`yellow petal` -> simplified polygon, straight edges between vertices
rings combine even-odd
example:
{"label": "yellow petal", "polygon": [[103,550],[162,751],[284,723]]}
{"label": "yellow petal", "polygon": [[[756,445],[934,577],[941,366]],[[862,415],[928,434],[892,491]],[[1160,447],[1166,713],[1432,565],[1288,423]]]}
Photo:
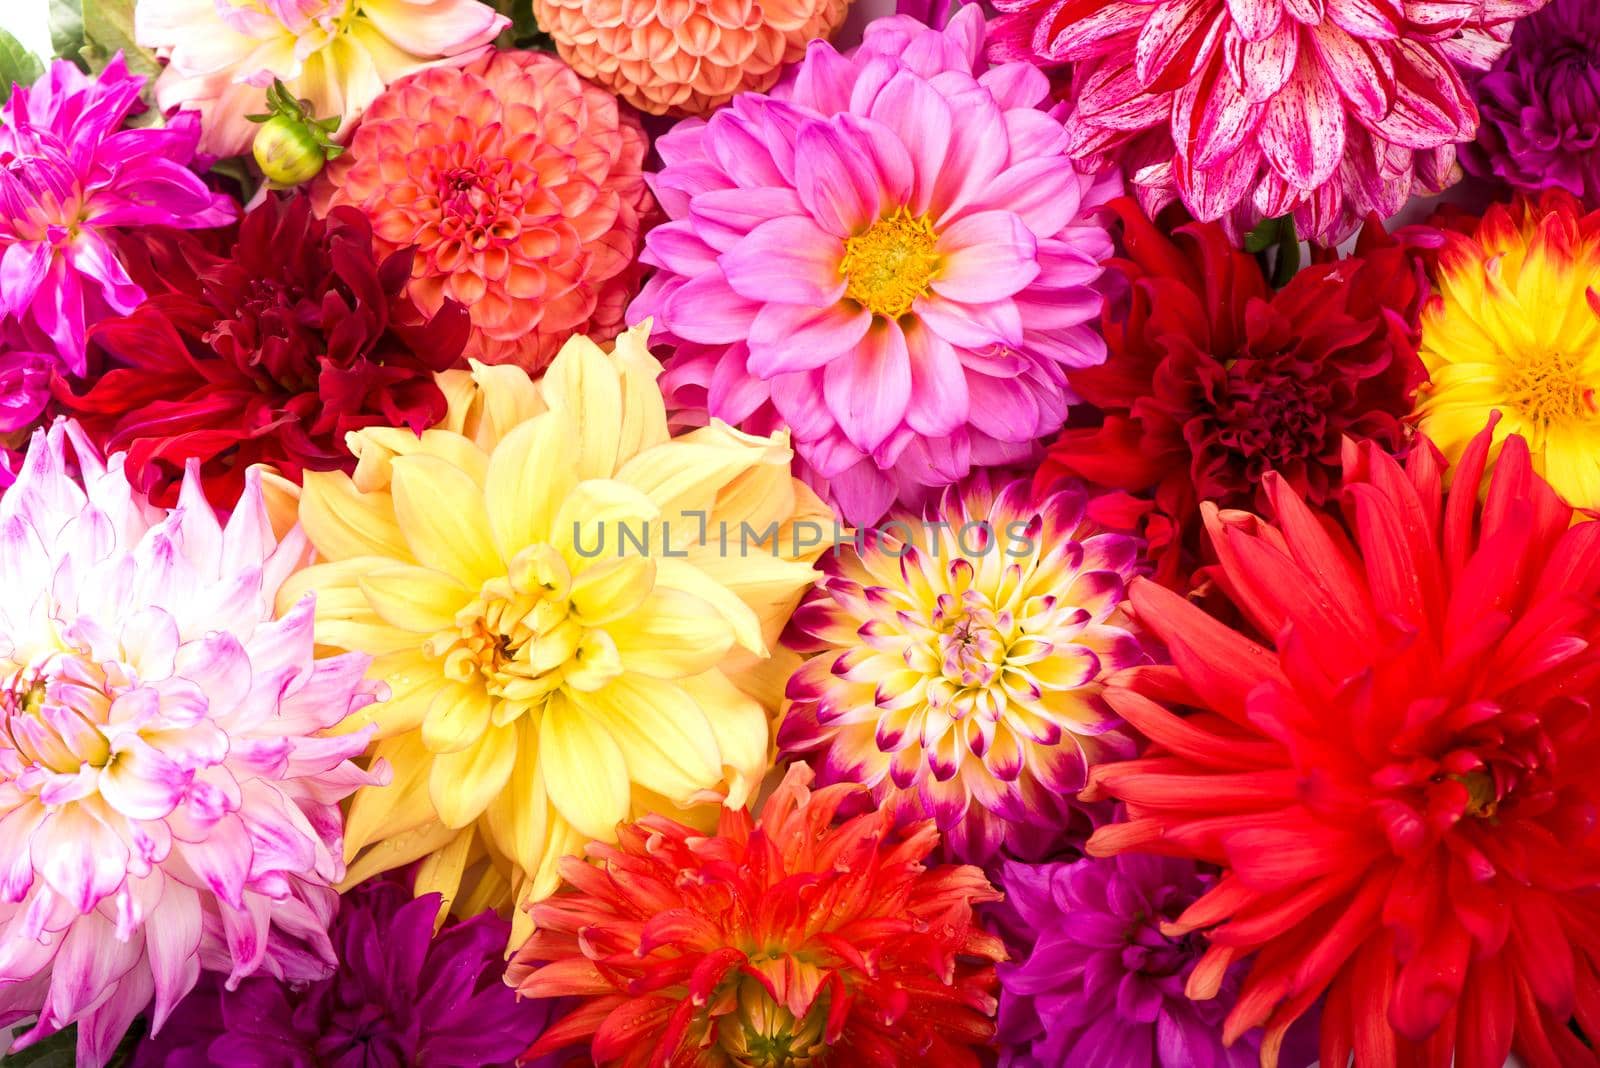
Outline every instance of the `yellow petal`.
{"label": "yellow petal", "polygon": [[393,488],[395,511],[408,545],[418,562],[442,570],[473,589],[504,571],[504,566],[492,542],[480,485],[460,469],[432,455],[411,455],[395,459]]}
{"label": "yellow petal", "polygon": [[680,680],[678,684],[702,710],[716,738],[726,781],[726,806],[743,808],[754,795],[769,766],[770,734],[767,714],[760,704],[742,692],[718,671],[711,671],[690,679]]}
{"label": "yellow petal", "polygon": [[630,788],[626,763],[616,741],[595,717],[583,711],[559,693],[549,700],[540,724],[539,759],[549,797],[556,810],[581,833],[594,839],[613,840],[616,825],[628,817]]}
{"label": "yellow petal", "polygon": [[566,456],[574,434],[563,413],[549,413],[516,426],[497,446],[489,462],[486,485],[487,506],[492,536],[502,558],[509,560],[528,545],[549,541],[559,506],[577,484],[577,476]]}
{"label": "yellow petal", "polygon": [[433,758],[413,733],[379,742],[372,749],[373,758],[387,761],[392,771],[391,784],[380,787],[362,787],[351,799],[344,829],[345,856],[351,857],[370,844],[380,840],[406,834],[438,822],[426,789]]}
{"label": "yellow petal", "polygon": [[451,827],[464,827],[480,815],[504,787],[518,757],[515,724],[497,727],[492,725],[482,733],[476,742],[464,750],[435,756],[429,784],[431,798],[442,822]]}
{"label": "yellow petal", "polygon": [[685,690],[670,683],[645,681],[623,676],[598,692],[574,696],[574,702],[598,718],[621,750],[630,780],[679,804],[687,802],[695,793],[715,787],[722,777],[722,762],[716,736],[705,714]]}
{"label": "yellow petal", "polygon": [[660,364],[650,353],[647,346],[650,325],[648,321],[623,332],[615,341],[612,357],[622,376],[624,418],[618,446],[618,463],[624,463],[645,450],[669,439],[664,402],[657,381],[662,369]]}
{"label": "yellow petal", "polygon": [[417,860],[449,845],[457,836],[468,832],[452,829],[435,822],[413,831],[383,840],[366,850],[349,865],[338,889],[342,894],[360,883],[379,874],[409,865]]}
{"label": "yellow petal", "polygon": [[379,567],[360,576],[357,582],[377,615],[390,625],[421,634],[429,634],[455,626],[455,616],[476,594],[446,573],[426,567],[399,564]]}
{"label": "yellow petal", "polygon": [[513,365],[487,365],[471,360],[472,376],[477,386],[476,418],[468,421],[465,431],[488,452],[518,425],[548,410],[537,386],[525,370]]}
{"label": "yellow petal", "polygon": [[460,891],[463,874],[474,854],[483,852],[475,847],[477,836],[475,829],[470,827],[458,833],[445,846],[429,854],[418,867],[414,882],[414,892],[419,896],[435,892],[441,895],[439,918],[441,920],[449,914]]}
{"label": "yellow petal", "polygon": [[577,576],[571,587],[570,601],[581,622],[587,626],[603,626],[638,610],[650,594],[655,582],[655,561],[645,556],[628,556],[618,559],[599,558]]}
{"label": "yellow petal", "polygon": [[488,727],[495,700],[479,685],[456,682],[444,682],[435,692],[421,726],[421,736],[424,747],[436,754],[454,753],[466,749],[480,738]]}
{"label": "yellow petal", "polygon": [[338,472],[305,471],[298,513],[301,524],[322,560],[334,561],[366,555],[411,562],[412,558],[396,520],[389,492],[360,493],[348,476]]}
{"label": "yellow petal", "polygon": [[674,679],[697,674],[716,666],[734,644],[734,630],[711,604],[697,596],[664,586],[654,589],[636,610],[607,624],[605,629],[615,644],[624,669],[658,679]]}
{"label": "yellow petal", "polygon": [[574,336],[562,348],[540,382],[541,393],[550,410],[566,413],[576,432],[574,468],[579,479],[610,478],[618,467],[620,439],[625,423],[620,375],[612,359],[586,337]]}
{"label": "yellow petal", "polygon": [[561,553],[574,574],[589,566],[590,561],[616,558],[628,552],[638,552],[628,537],[639,538],[659,515],[659,508],[637,489],[615,481],[596,479],[580,482],[563,502],[554,520],[551,542]]}
{"label": "yellow petal", "polygon": [[517,722],[519,759],[506,786],[485,811],[485,822],[493,844],[522,872],[527,873],[536,868],[545,845],[553,813],[544,786],[537,745],[538,725],[532,717],[525,716]]}
{"label": "yellow petal", "polygon": [[383,739],[414,730],[420,726],[440,677],[436,664],[412,647],[374,658],[366,673],[366,678],[383,681],[390,689],[389,699],[364,706],[324,732],[333,735],[349,734],[373,724],[377,727],[376,738]]}
{"label": "yellow petal", "polygon": [[735,642],[759,655],[766,655],[767,645],[762,633],[762,621],[748,605],[724,585],[693,564],[681,559],[662,559],[657,562],[657,589],[675,589],[687,593],[711,606],[732,631]]}

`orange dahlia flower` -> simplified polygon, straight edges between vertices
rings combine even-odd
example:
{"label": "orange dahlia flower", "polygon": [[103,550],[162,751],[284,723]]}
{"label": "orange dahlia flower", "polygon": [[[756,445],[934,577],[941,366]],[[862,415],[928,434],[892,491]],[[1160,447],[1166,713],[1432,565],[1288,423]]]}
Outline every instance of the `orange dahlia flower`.
{"label": "orange dahlia flower", "polygon": [[538,25],[554,39],[561,56],[581,74],[609,89],[643,112],[706,115],[742,91],[765,91],[777,81],[783,65],[800,60],[810,40],[827,37],[844,19],[850,0],[532,0]]}
{"label": "orange dahlia flower", "polygon": [[641,172],[647,141],[636,118],[621,111],[613,96],[584,82],[556,58],[538,53],[502,52],[461,69],[433,68],[398,81],[372,104],[345,153],[331,164],[313,193],[320,213],[340,204],[352,204],[368,214],[384,252],[415,245],[410,295],[430,315],[451,298],[470,309],[473,329],[466,353],[488,363],[516,363],[535,371],[546,365],[566,338],[577,332],[604,341],[618,334],[638,277],[634,262],[641,221],[652,203]]}
{"label": "orange dahlia flower", "polygon": [[524,1054],[527,1059],[585,1042],[600,1068],[748,1068],[752,1066],[922,1068],[978,1068],[977,1049],[994,1035],[995,962],[1005,957],[1001,941],[976,923],[973,906],[1000,899],[977,866],[923,866],[939,839],[931,821],[896,834],[889,810],[872,811],[832,826],[839,804],[862,787],[843,783],[811,792],[809,767],[796,763],[764,806],[759,822],[745,809],[724,809],[712,836],[656,814],[619,828],[617,844],[592,843],[587,850],[596,867],[569,856],[562,869],[573,889],[531,907],[537,930],[511,962],[506,979],[524,996],[586,999]]}

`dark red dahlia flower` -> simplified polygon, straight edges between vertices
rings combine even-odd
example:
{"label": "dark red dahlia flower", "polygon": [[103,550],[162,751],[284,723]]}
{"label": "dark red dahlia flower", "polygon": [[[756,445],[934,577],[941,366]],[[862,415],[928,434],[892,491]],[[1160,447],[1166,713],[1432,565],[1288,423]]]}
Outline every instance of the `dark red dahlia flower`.
{"label": "dark red dahlia flower", "polygon": [[1600,1035],[1600,716],[1600,522],[1580,521],[1531,466],[1525,439],[1507,436],[1480,505],[1492,427],[1466,448],[1446,495],[1442,456],[1420,437],[1403,467],[1371,441],[1346,445],[1342,525],[1312,511],[1301,493],[1273,474],[1264,483],[1276,521],[1202,505],[1223,588],[1265,645],[1229,628],[1174,592],[1142,579],[1131,590],[1138,617],[1168,646],[1173,666],[1139,668],[1105,691],[1108,702],[1153,744],[1141,758],[1094,768],[1090,788],[1126,802],[1130,819],[1098,830],[1087,847],[1092,855],[1142,851],[1217,864],[1223,878],[1164,929],[1173,936],[1204,930],[1211,945],[1187,981],[1190,997],[1211,998],[1235,961],[1249,967],[1224,1027],[1225,1041],[1264,1026],[1263,1063],[1271,1065],[1284,1030],[1323,995],[1320,1063],[1361,1068],[1501,1068],[1512,1050],[1527,1068],[1591,1068],[1600,1062],[1569,1026]]}
{"label": "dark red dahlia flower", "polygon": [[405,251],[377,259],[368,220],[354,209],[339,209],[318,220],[305,199],[268,199],[246,215],[236,231],[201,236],[156,227],[126,237],[118,251],[148,298],[131,316],[102,323],[90,336],[108,357],[108,370],[80,396],[58,381],[56,401],[78,418],[106,451],[126,450],[129,478],[162,506],[175,503],[185,460],[199,460],[208,498],[219,507],[232,506],[251,464],[267,463],[297,482],[303,470],[352,469],[355,460],[343,443],[346,432],[373,425],[406,426],[419,433],[443,417],[447,404],[432,375],[458,362],[469,331],[468,315],[457,305],[448,305],[429,321],[404,294],[412,255]]}
{"label": "dark red dahlia flower", "polygon": [[[1181,585],[1198,542],[1198,502],[1211,499],[1226,509],[1258,506],[1263,474],[1274,469],[1297,491],[1319,506],[1337,489],[1341,439],[1370,438],[1391,449],[1400,446],[1415,387],[1427,376],[1416,354],[1415,322],[1427,286],[1410,254],[1372,223],[1353,257],[1308,265],[1278,292],[1272,289],[1254,257],[1232,246],[1219,224],[1183,224],[1169,237],[1149,221],[1133,201],[1125,199],[1111,205],[1123,223],[1125,258],[1112,261],[1130,280],[1132,292],[1126,311],[1108,312],[1104,326],[1110,354],[1104,365],[1068,372],[1072,388],[1104,414],[1098,426],[1065,429],[1053,444],[1039,478],[1045,483],[1070,475],[1134,495],[1123,509],[1149,541],[1162,581]],[[1096,518],[1119,526],[1114,515]]]}

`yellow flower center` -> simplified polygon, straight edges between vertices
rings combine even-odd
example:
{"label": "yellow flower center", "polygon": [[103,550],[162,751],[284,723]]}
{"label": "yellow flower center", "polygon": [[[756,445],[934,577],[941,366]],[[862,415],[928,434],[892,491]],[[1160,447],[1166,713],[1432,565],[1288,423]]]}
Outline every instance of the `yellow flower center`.
{"label": "yellow flower center", "polygon": [[1592,419],[1600,410],[1596,402],[1594,385],[1584,374],[1582,356],[1560,351],[1549,350],[1526,355],[1505,369],[1502,382],[1507,404],[1528,419],[1548,425],[1578,422]]}
{"label": "yellow flower center", "polygon": [[[47,680],[35,673],[26,671],[19,674],[0,695],[0,729],[9,745],[25,762],[47,768],[59,774],[71,774],[84,766],[105,767],[111,759],[109,742],[98,726],[84,717],[83,712],[70,708],[46,708]],[[23,678],[32,679],[24,685]]]}
{"label": "yellow flower center", "polygon": [[937,235],[928,216],[914,216],[902,207],[895,213],[879,219],[863,232],[848,239],[839,270],[847,282],[846,296],[878,315],[893,319],[908,313],[916,299],[927,295],[941,265],[941,259],[936,247]]}
{"label": "yellow flower center", "polygon": [[718,1043],[731,1068],[814,1068],[822,1063],[827,1051],[824,1029],[827,1016],[828,994],[822,993],[803,1019],[798,1019],[783,1005],[773,999],[761,983],[748,976],[738,978],[737,1011],[718,1023]]}

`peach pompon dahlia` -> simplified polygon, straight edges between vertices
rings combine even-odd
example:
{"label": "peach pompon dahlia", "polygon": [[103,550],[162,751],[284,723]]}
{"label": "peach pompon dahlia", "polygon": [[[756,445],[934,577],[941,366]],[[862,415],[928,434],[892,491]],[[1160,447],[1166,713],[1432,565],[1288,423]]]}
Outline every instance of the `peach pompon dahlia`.
{"label": "peach pompon dahlia", "polygon": [[784,65],[800,60],[811,40],[827,38],[845,17],[850,0],[533,0],[537,23],[554,40],[561,56],[585,77],[609,89],[641,111],[656,114],[707,115],[742,91],[766,91],[777,81]]}
{"label": "peach pompon dahlia", "polygon": [[[617,824],[644,812],[710,802],[744,805],[767,770],[775,684],[764,684],[763,662],[813,573],[818,548],[796,551],[795,521],[828,518],[819,500],[790,474],[786,436],[752,437],[718,424],[672,439],[643,330],[623,334],[610,355],[582,336],[571,340],[537,383],[518,367],[481,365],[439,376],[450,407],[444,423],[418,436],[406,428],[367,428],[349,437],[359,461],[354,474],[306,472],[299,516],[322,561],[294,577],[283,597],[318,590],[318,642],[374,655],[373,676],[389,682],[394,696],[367,711],[379,730],[375,753],[396,768],[394,786],[355,796],[345,837],[353,881],[425,858],[416,892],[439,891],[466,914],[550,894],[560,882],[555,863],[590,839],[614,840]],[[772,530],[772,538],[746,552],[722,524]]]}
{"label": "peach pompon dahlia", "polygon": [[1126,583],[1141,569],[1134,538],[1105,532],[1086,520],[1086,494],[1075,484],[1038,498],[1022,480],[995,490],[981,477],[965,490],[947,490],[935,524],[903,516],[868,532],[863,551],[832,554],[821,563],[826,576],[789,625],[786,642],[810,658],[791,676],[778,740],[783,755],[813,760],[824,782],[865,782],[875,802],[908,819],[934,818],[958,858],[986,864],[999,848],[1064,824],[1060,803],[1083,788],[1090,763],[1132,755],[1128,739],[1114,728],[1121,722],[1100,696],[1108,676],[1148,658],[1133,628],[1126,601]]}
{"label": "peach pompon dahlia", "polygon": [[410,296],[431,315],[449,298],[470,308],[473,328],[466,353],[483,361],[541,369],[569,336],[580,332],[605,341],[622,329],[624,308],[636,289],[639,270],[634,262],[643,217],[652,204],[641,170],[647,143],[640,124],[608,93],[584,82],[554,56],[505,51],[460,69],[437,67],[401,80],[375,101],[344,155],[333,161],[313,191],[319,212],[350,203],[370,216],[382,252],[415,246]]}
{"label": "peach pompon dahlia", "polygon": [[130,488],[119,453],[103,463],[76,424],[61,422],[34,434],[22,471],[0,504],[0,569],[8,588],[0,603],[0,1034],[21,1023],[20,1048],[76,1023],[78,1065],[103,1066],[133,1019],[148,1009],[156,1031],[205,969],[225,974],[230,986],[255,973],[298,983],[321,979],[336,963],[327,932],[343,870],[339,802],[360,785],[386,781],[382,767],[363,771],[349,761],[365,749],[371,728],[324,735],[382,693],[362,677],[369,661],[359,653],[319,658],[313,646],[313,595],[286,599],[281,619],[271,615],[283,579],[308,555],[300,531],[274,538],[254,473],[226,525],[217,522],[192,461],[175,510],[156,509]]}
{"label": "peach pompon dahlia", "polygon": [[834,825],[839,806],[861,787],[842,783],[811,792],[811,770],[797,763],[763,807],[759,820],[743,809],[725,809],[713,835],[653,814],[620,830],[616,845],[593,843],[587,853],[598,865],[567,857],[561,868],[573,889],[532,907],[538,930],[513,958],[506,979],[527,997],[582,997],[574,1012],[550,1028],[523,1056],[534,1057],[583,1043],[600,1068],[978,1068],[977,1050],[994,1035],[995,962],[1004,958],[1003,944],[976,923],[973,907],[1000,899],[978,867],[925,865],[939,837],[927,821],[898,834],[886,809],[868,812]]}
{"label": "peach pompon dahlia", "polygon": [[1541,198],[1490,207],[1473,233],[1448,232],[1436,266],[1438,292],[1423,311],[1421,356],[1432,378],[1419,392],[1417,411],[1421,429],[1452,460],[1459,457],[1493,411],[1498,411],[1497,442],[1514,433],[1526,439],[1534,467],[1572,507],[1600,509],[1600,212],[1586,212],[1578,200],[1564,191],[1548,191]]}
{"label": "peach pompon dahlia", "polygon": [[313,115],[341,117],[337,138],[342,140],[385,86],[413,71],[440,63],[467,63],[482,55],[509,20],[481,0],[140,0],[133,6],[137,42],[169,62],[155,88],[160,107],[196,109],[202,117],[201,151],[229,157],[247,152],[257,129],[245,116],[265,111],[265,91],[279,78],[295,97],[309,99]]}
{"label": "peach pompon dahlia", "polygon": [[1370,211],[1392,216],[1412,193],[1438,193],[1455,178],[1454,144],[1474,138],[1479,118],[1460,70],[1486,68],[1507,45],[1512,22],[1542,7],[1548,0],[998,0],[1004,14],[995,28],[996,51],[1009,59],[1028,54],[1038,63],[1073,63],[1069,154],[1089,167],[1120,165],[1151,215],[1177,198],[1199,219],[1224,221],[1235,234],[1261,218],[1293,213],[1301,235],[1331,245],[1350,235]]}

